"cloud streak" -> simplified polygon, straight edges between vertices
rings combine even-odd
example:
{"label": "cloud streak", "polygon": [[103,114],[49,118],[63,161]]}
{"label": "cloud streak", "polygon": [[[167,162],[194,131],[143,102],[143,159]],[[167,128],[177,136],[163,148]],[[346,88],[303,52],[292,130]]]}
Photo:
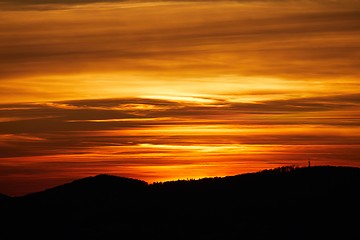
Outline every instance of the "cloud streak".
{"label": "cloud streak", "polygon": [[[260,4],[246,3],[178,3],[174,2],[158,5],[139,5],[139,8],[122,8],[111,5],[100,8],[95,5],[81,6],[64,10],[32,11],[1,11],[0,36],[0,93],[6,102],[31,101],[51,101],[71,99],[122,97],[153,95],[176,92],[176,95],[203,94],[237,94],[252,90],[268,90],[268,85],[272,85],[274,91],[287,91],[302,96],[314,91],[321,92],[331,91],[335,94],[356,93],[360,91],[357,79],[359,75],[359,34],[360,14],[357,8],[334,2],[330,5],[306,3],[302,4],[290,2],[280,6],[273,2]],[[339,82],[343,83],[341,88],[335,87]]]}
{"label": "cloud streak", "polygon": [[[322,162],[331,161],[335,155],[339,157],[337,161],[343,164],[358,165],[355,155],[359,144],[360,135],[359,114],[355,111],[360,101],[359,95],[336,95],[326,97],[294,99],[256,103],[235,103],[230,100],[213,99],[212,104],[200,102],[185,102],[138,98],[124,99],[107,99],[70,101],[41,104],[1,104],[0,111],[2,116],[12,116],[17,119],[0,122],[0,126],[2,169],[6,172],[16,159],[34,159],[24,161],[36,165],[39,159],[44,159],[44,164],[52,167],[54,159],[63,160],[62,167],[66,169],[76,166],[89,173],[88,165],[94,171],[102,171],[104,166],[121,168],[153,166],[150,168],[178,165],[190,166],[194,164],[209,163],[215,164],[219,161],[230,161],[229,166],[236,164],[233,159],[248,159],[265,164],[270,159],[278,158],[281,163],[296,163],[305,161],[310,155],[314,161]],[[139,173],[138,177],[149,180],[149,175]],[[121,106],[134,106],[136,111],[129,111],[129,107],[122,108]],[[159,177],[151,180],[165,179],[158,171]],[[348,154],[340,154],[345,148]]]}
{"label": "cloud streak", "polygon": [[[3,17],[5,24],[0,27],[4,35],[1,42],[1,50],[2,67],[0,73],[3,77],[20,74],[53,73],[64,73],[92,69],[96,71],[103,69],[107,71],[125,70],[132,71],[139,69],[151,71],[200,71],[204,68],[214,69],[215,73],[228,72],[244,74],[259,74],[306,75],[305,69],[313,74],[324,75],[357,74],[357,45],[359,18],[359,12],[355,9],[336,10],[336,8],[307,5],[303,7],[289,7],[288,12],[280,11],[277,5],[268,4],[263,6],[224,4],[214,6],[210,4],[189,4],[176,6],[180,9],[168,5],[157,7],[146,7],[139,9],[101,9],[58,11],[43,12],[40,19],[36,12],[22,13],[27,21],[19,21],[16,17],[17,13],[5,13]],[[258,18],[251,18],[252,14],[263,16]],[[163,22],[155,27],[153,22]],[[88,19],[88,13],[92,15],[92,19]],[[339,60],[343,60],[343,65],[339,65]],[[227,15],[219,14],[225,10]],[[253,8],[249,15],[249,7]],[[66,62],[72,58],[71,64]],[[202,18],[196,18],[197,13]],[[230,63],[235,60],[236,65]],[[10,67],[17,66],[17,70]]]}

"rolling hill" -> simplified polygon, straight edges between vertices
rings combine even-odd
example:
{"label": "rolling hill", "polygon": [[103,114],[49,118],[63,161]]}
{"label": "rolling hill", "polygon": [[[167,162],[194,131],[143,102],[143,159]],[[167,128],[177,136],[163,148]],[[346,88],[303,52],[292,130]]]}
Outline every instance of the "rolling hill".
{"label": "rolling hill", "polygon": [[0,193],[0,202],[7,200],[9,200],[11,197],[8,196]]}
{"label": "rolling hill", "polygon": [[1,206],[2,217],[1,224],[3,228],[1,239],[22,239],[26,238],[47,239],[266,239],[270,238],[283,239],[310,239],[314,238],[329,239],[359,239],[360,187],[360,168],[324,166],[320,167],[302,168],[284,167],[260,172],[220,178],[209,178],[187,181],[183,180],[151,184],[138,180],[106,175],[85,178],[47,190],[12,199]]}

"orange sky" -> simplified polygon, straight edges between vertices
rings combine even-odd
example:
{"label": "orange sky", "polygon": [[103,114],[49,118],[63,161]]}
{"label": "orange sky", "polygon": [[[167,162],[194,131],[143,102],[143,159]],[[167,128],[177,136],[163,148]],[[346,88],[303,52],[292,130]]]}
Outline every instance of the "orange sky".
{"label": "orange sky", "polygon": [[357,0],[271,1],[145,1],[13,0],[1,0],[0,8],[0,193],[19,195],[46,188],[85,176],[106,173],[141,179],[151,182],[167,180],[231,175],[287,165],[305,166],[310,159],[313,165],[342,165],[359,167],[360,139],[360,4]]}

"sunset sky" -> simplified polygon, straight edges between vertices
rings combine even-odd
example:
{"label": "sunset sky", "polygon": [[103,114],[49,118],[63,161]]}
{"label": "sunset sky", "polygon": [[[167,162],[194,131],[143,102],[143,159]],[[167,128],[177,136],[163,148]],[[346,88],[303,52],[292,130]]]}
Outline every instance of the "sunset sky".
{"label": "sunset sky", "polygon": [[16,196],[37,191],[83,177],[104,173],[144,180],[148,182],[232,175],[288,165],[306,166],[309,159],[313,165],[339,165],[360,167],[360,0],[282,0],[194,1],[70,0],[0,0],[0,193]]}

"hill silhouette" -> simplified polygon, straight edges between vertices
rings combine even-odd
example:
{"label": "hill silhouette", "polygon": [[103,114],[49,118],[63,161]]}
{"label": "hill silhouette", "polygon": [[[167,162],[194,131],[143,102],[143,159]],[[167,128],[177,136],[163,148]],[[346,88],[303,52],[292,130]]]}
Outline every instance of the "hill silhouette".
{"label": "hill silhouette", "polygon": [[304,168],[283,167],[255,173],[219,178],[209,178],[187,181],[183,180],[160,183],[148,184],[142,181],[106,175],[101,175],[82,179],[44,191],[14,198],[1,206],[1,225],[3,230],[0,234],[0,239],[22,239],[26,238],[47,239],[243,239],[311,239],[315,238],[342,239],[359,239],[358,218],[360,211],[360,168],[340,167],[318,167]]}
{"label": "hill silhouette", "polygon": [[4,201],[8,200],[12,197],[6,196],[8,195],[2,194],[0,192],[0,203]]}
{"label": "hill silhouette", "polygon": [[34,193],[18,198],[17,201],[21,204],[27,204],[32,205],[32,207],[51,207],[56,204],[60,208],[64,207],[68,208],[70,207],[81,208],[98,207],[106,202],[108,206],[110,202],[114,204],[120,201],[124,201],[127,199],[131,200],[139,194],[143,192],[148,184],[144,181],[133,179],[102,174],[93,177],[89,177],[78,180],[40,192]]}

